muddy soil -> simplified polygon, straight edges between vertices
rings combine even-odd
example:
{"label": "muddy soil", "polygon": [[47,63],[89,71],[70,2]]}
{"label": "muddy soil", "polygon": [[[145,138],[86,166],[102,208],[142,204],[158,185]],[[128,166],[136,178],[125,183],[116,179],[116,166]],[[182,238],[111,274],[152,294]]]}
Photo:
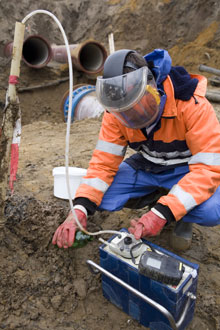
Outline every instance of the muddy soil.
{"label": "muddy soil", "polygon": [[[53,234],[59,224],[63,222],[69,210],[69,201],[53,197],[53,167],[64,166],[65,156],[66,123],[63,122],[63,111],[60,106],[63,95],[68,89],[68,81],[54,86],[18,92],[22,114],[22,135],[19,153],[19,166],[13,195],[8,191],[5,212],[7,222],[0,234],[0,329],[49,330],[146,329],[137,322],[102,297],[101,275],[92,275],[85,263],[90,258],[99,264],[99,249],[100,243],[97,238],[81,249],[59,249],[51,244]],[[205,64],[220,69],[219,51],[220,47],[220,8],[219,1],[187,0],[183,2],[166,0],[162,1],[130,0],[80,1],[58,0],[51,3],[42,0],[32,4],[25,0],[19,1],[19,7],[13,0],[0,2],[0,25],[1,29],[0,44],[0,105],[3,109],[10,68],[10,59],[3,57],[3,50],[6,42],[12,40],[15,21],[20,20],[32,10],[41,8],[49,10],[59,17],[71,42],[77,43],[92,37],[100,41],[108,48],[107,37],[109,32],[114,32],[116,49],[124,47],[135,49],[145,54],[155,48],[167,48],[172,56],[174,65],[184,65],[190,72],[199,73],[198,64]],[[193,225],[193,240],[191,249],[179,255],[200,265],[196,307],[194,318],[188,330],[220,330],[220,227],[209,228]],[[71,124],[69,165],[87,168],[96,141],[102,117],[77,121]],[[33,69],[22,63],[20,82],[18,88],[22,88],[50,83],[68,76],[68,70],[66,65],[51,64],[39,70]],[[135,211],[126,209],[113,213],[104,212],[97,213],[89,219],[88,230],[109,229],[119,230],[128,227],[130,219],[145,213],[146,209]],[[43,18],[39,20],[33,19],[27,26],[26,33],[39,33],[47,37],[52,42],[62,45],[62,40],[52,22]],[[171,228],[167,227],[159,237],[151,239],[155,243],[172,251],[168,245]],[[83,83],[95,84],[95,78],[74,70],[74,84]],[[220,120],[220,104],[213,103],[217,115]],[[209,89],[220,90],[208,84]],[[212,76],[204,73],[208,79]]]}

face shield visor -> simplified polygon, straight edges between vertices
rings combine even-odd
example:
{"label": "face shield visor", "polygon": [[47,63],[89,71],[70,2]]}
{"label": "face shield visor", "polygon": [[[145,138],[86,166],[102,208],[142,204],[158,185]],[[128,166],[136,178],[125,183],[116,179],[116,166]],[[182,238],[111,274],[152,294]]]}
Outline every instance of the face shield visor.
{"label": "face shield visor", "polygon": [[97,77],[96,90],[97,98],[101,104],[121,122],[124,126],[135,129],[146,127],[150,126],[157,118],[159,111],[160,98],[153,75],[147,67],[143,67],[139,69],[120,76],[104,79],[101,77]]}

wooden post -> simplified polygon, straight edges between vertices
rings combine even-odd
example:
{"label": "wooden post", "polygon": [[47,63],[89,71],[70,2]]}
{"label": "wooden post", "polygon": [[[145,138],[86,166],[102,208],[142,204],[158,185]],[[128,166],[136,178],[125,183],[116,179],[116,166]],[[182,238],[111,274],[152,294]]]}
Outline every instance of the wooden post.
{"label": "wooden post", "polygon": [[110,33],[108,36],[109,45],[109,49],[110,55],[114,53],[115,52],[114,37],[113,33]]}
{"label": "wooden post", "polygon": [[8,90],[6,94],[6,103],[3,116],[1,136],[0,145],[0,228],[4,226],[5,221],[6,221],[4,216],[5,202],[8,184],[8,177],[10,165],[10,152],[13,135],[15,124],[19,116],[19,103],[16,92],[16,85],[18,81],[20,74],[20,65],[22,53],[24,38],[25,25],[19,22],[16,22],[15,28],[13,48],[11,67],[9,79],[9,83]]}

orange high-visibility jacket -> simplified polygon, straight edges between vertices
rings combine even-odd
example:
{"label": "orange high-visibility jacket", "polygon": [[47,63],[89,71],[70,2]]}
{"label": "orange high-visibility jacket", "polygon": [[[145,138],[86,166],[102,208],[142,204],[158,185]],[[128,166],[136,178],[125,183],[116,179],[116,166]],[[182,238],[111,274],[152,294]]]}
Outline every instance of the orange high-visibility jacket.
{"label": "orange high-visibility jacket", "polygon": [[[144,158],[153,163],[166,166],[173,165],[189,164],[189,172],[176,184],[172,188],[167,195],[161,197],[157,202],[169,207],[177,221],[195,207],[205,201],[213,195],[220,183],[220,125],[216,116],[214,109],[205,97],[207,85],[207,79],[200,75],[191,75],[191,78],[197,78],[199,82],[192,98],[188,101],[182,101],[174,98],[174,89],[169,75],[163,83],[164,90],[167,96],[167,99],[161,119],[161,127],[153,134],[153,141],[160,141],[172,147],[167,154],[149,149],[146,144],[147,139],[140,129],[125,128],[112,114],[105,112],[103,119],[98,141],[89,165],[88,171],[76,193],[76,197],[83,197],[87,198],[98,206],[101,202],[104,194],[112,182],[120,164],[124,157],[128,144],[143,142],[143,147],[140,151]],[[187,147],[183,150],[175,150],[176,142],[184,144]]]}

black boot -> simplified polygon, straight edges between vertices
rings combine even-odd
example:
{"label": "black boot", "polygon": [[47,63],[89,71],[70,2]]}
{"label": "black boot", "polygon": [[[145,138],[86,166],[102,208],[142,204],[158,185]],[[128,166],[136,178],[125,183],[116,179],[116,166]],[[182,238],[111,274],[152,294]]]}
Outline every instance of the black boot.
{"label": "black boot", "polygon": [[171,234],[170,241],[170,246],[175,250],[180,251],[184,251],[190,248],[191,243],[192,239],[192,223],[184,222],[181,220],[177,222],[173,231]]}

